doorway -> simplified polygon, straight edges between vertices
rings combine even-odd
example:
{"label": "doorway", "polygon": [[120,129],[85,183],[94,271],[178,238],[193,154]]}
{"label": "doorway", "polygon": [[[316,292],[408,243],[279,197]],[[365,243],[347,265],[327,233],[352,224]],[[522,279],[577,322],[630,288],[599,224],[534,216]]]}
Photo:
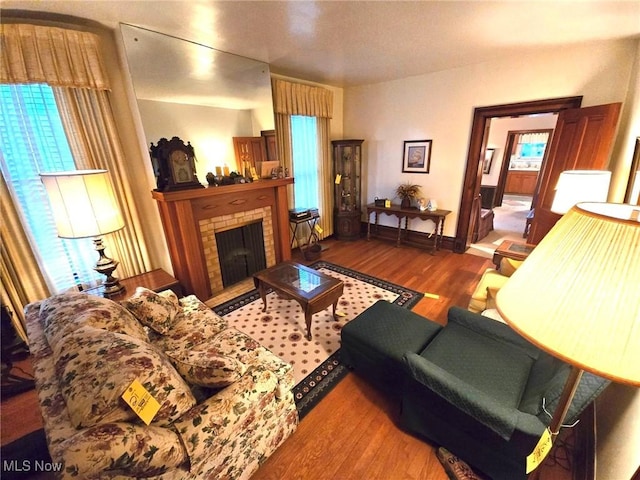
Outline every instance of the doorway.
{"label": "doorway", "polygon": [[579,108],[582,102],[582,96],[560,98],[476,108],[474,113],[464,181],[453,251],[457,253],[464,253],[470,246],[481,206],[480,190],[484,168],[484,159],[481,154],[488,148],[489,134],[492,119],[513,117],[549,113],[557,113],[563,110]]}

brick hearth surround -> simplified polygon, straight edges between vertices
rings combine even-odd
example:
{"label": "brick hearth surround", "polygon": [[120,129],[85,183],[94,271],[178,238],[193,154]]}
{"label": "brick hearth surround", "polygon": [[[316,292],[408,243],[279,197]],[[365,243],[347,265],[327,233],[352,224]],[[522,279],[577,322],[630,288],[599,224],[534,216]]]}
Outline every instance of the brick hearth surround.
{"label": "brick hearth surround", "polygon": [[217,245],[215,234],[222,230],[228,230],[232,228],[238,228],[253,222],[262,220],[262,227],[264,242],[264,247],[267,267],[275,265],[276,261],[271,214],[271,207],[262,208],[230,214],[203,220],[199,222],[200,231],[205,255],[208,275],[213,296],[224,289],[222,278]]}
{"label": "brick hearth surround", "polygon": [[[218,266],[214,268],[213,263],[218,261],[212,258],[217,256],[217,248],[212,248],[211,238],[215,244],[215,226],[227,222],[235,222],[239,225],[262,218],[267,266],[291,259],[290,234],[288,215],[287,187],[293,183],[293,177],[274,180],[262,180],[254,183],[204,188],[199,188],[165,192],[152,191],[152,197],[156,200],[160,214],[172,264],[174,276],[179,280],[186,294],[194,294],[204,302],[221,289],[222,282]],[[214,230],[211,234],[203,235],[202,228]]]}

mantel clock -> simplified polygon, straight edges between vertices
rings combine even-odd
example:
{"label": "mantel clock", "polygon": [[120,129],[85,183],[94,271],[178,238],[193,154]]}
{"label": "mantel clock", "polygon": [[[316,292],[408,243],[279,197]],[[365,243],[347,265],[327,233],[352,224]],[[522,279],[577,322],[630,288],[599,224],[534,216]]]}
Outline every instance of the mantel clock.
{"label": "mantel clock", "polygon": [[163,192],[193,188],[205,188],[199,182],[196,176],[194,149],[188,141],[186,145],[179,137],[173,137],[170,141],[165,138],[161,138],[155,145],[151,142],[150,154],[153,167],[156,178],[157,190]]}

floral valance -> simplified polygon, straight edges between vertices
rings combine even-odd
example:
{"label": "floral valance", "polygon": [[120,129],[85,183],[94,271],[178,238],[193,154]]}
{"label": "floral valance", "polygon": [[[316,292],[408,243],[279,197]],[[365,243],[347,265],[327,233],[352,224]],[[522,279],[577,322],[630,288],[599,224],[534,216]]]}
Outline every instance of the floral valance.
{"label": "floral valance", "polygon": [[52,27],[23,24],[0,24],[0,46],[1,54],[0,83],[46,83],[52,86],[61,87],[87,88],[99,90],[109,90],[110,86],[104,65],[101,60],[99,37],[91,33]]}
{"label": "floral valance", "polygon": [[324,88],[289,82],[279,79],[272,79],[272,84],[274,99],[274,109],[276,114],[299,115],[327,118],[332,118],[333,108],[333,92]]}

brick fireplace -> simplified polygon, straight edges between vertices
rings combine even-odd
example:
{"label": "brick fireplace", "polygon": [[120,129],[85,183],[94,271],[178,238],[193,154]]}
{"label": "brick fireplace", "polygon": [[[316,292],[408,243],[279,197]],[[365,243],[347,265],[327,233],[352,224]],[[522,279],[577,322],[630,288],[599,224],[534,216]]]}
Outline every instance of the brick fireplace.
{"label": "brick fireplace", "polygon": [[267,267],[291,258],[288,212],[287,187],[294,182],[292,178],[273,180],[264,180],[252,183],[168,192],[152,191],[152,196],[157,202],[175,276],[181,283],[186,294],[193,293],[204,302],[223,288],[215,238],[215,229],[224,229],[262,220]]}
{"label": "brick fireplace", "polygon": [[225,215],[202,220],[199,223],[201,238],[205,254],[209,282],[214,295],[224,289],[219,253],[219,249],[217,244],[216,233],[242,227],[260,221],[264,240],[264,252],[266,259],[266,267],[276,265],[276,258],[273,237],[271,206],[251,210],[238,212],[234,214]]}

